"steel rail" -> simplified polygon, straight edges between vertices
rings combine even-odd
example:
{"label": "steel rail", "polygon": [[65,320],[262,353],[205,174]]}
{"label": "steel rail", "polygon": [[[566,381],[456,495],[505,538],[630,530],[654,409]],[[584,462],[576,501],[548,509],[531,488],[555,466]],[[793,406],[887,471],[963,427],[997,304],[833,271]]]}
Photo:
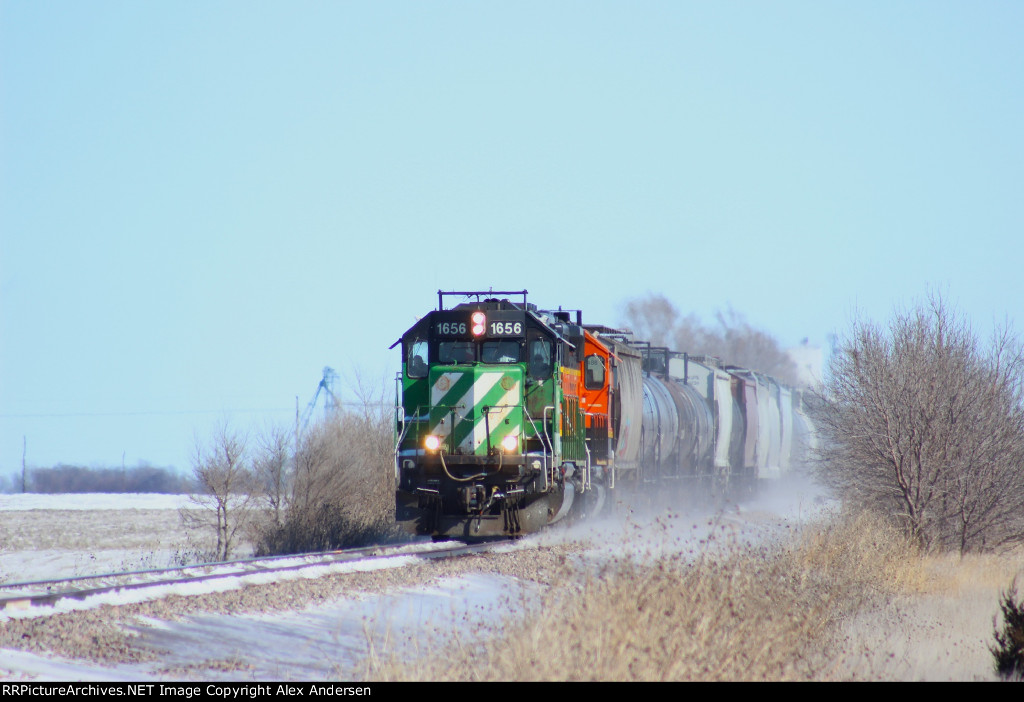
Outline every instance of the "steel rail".
{"label": "steel rail", "polygon": [[322,552],[311,552],[287,555],[257,557],[183,565],[164,568],[145,569],[129,571],[122,571],[85,575],[56,579],[0,583],[0,591],[18,588],[38,587],[45,585],[58,585],[82,581],[181,572],[247,564],[257,564],[282,560],[306,558],[321,558],[327,554],[347,554],[370,553],[387,548],[398,548],[398,546],[377,545],[373,546]]}
{"label": "steel rail", "polygon": [[[122,592],[232,578],[290,572],[339,564],[408,556],[424,560],[447,559],[485,551],[513,542],[503,540],[472,544],[451,541],[451,546],[440,546],[427,551],[404,551],[402,546],[374,546],[315,554],[305,554],[233,561],[172,568],[81,576],[72,578],[0,584],[0,613],[44,606],[53,607],[59,601],[68,599],[83,600],[89,597],[114,592]],[[176,573],[176,577],[139,580],[94,586],[55,590],[54,587],[109,578],[126,578]],[[306,558],[306,562],[274,567],[273,561],[291,560]],[[181,575],[182,571],[197,570],[208,572]],[[242,582],[239,588],[250,586]],[[39,591],[44,585],[47,590]]]}

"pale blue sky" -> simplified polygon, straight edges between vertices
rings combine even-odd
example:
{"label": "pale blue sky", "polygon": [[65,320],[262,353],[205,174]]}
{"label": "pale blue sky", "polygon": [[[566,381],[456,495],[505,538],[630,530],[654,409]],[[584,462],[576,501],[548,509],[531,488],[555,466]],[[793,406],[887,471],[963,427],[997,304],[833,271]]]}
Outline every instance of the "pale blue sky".
{"label": "pale blue sky", "polygon": [[328,364],[346,376],[391,377],[399,361],[387,347],[447,289],[527,288],[540,306],[582,307],[589,322],[617,323],[623,301],[654,290],[705,318],[729,304],[789,345],[845,329],[855,307],[874,319],[938,286],[982,327],[1005,315],[1021,323],[1024,206],[1024,4],[1017,2],[397,2],[40,2],[0,0],[0,476],[20,469],[24,436],[30,464],[150,462],[187,469],[192,438],[226,416],[243,428],[293,420],[296,395],[304,407]]}

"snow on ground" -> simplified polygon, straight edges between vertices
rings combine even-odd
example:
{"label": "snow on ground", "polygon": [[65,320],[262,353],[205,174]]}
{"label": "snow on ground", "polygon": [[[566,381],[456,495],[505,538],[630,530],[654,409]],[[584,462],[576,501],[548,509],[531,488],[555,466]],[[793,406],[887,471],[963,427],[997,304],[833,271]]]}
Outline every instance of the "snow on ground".
{"label": "snow on ground", "polygon": [[163,568],[189,561],[199,551],[181,525],[179,509],[193,506],[186,495],[142,494],[80,494],[58,495],[26,493],[0,496],[0,582],[16,582],[88,575],[117,571]]}
{"label": "snow on ground", "polygon": [[[159,661],[114,666],[8,649],[0,650],[0,680],[175,680],[197,676],[209,680],[240,680],[319,679],[345,677],[357,660],[365,659],[368,633],[423,645],[432,630],[450,633],[453,620],[470,631],[474,620],[484,621],[502,601],[528,586],[519,581],[494,575],[472,574],[440,581],[431,587],[385,594],[345,597],[296,612],[235,615],[209,614],[178,621],[147,620],[134,630],[144,644],[166,651]],[[5,533],[0,558],[0,582],[16,582],[169,565],[152,545],[184,540],[184,533],[176,529],[178,509],[189,504],[185,495],[37,495],[0,495],[0,519]],[[314,577],[331,572],[349,572],[371,568],[400,568],[416,557],[400,554],[368,564],[339,564],[300,571],[294,577]],[[268,580],[266,575],[248,575],[172,588],[177,595],[215,592]],[[129,603],[140,599],[139,593],[104,594],[61,607],[68,610]],[[427,542],[408,546],[402,550],[416,552],[441,547]],[[40,550],[24,548],[29,540],[41,540],[53,547]],[[0,613],[0,620],[33,616],[33,612]],[[107,539],[124,544],[124,548],[103,548]],[[20,550],[10,550],[10,541],[19,541]],[[113,536],[117,529],[125,529],[132,534]],[[147,589],[140,597],[153,596]]]}
{"label": "snow on ground", "polygon": [[[7,619],[30,619],[60,613],[93,609],[106,605],[115,606],[161,599],[174,595],[189,596],[239,589],[251,585],[268,584],[282,581],[375,570],[389,568],[401,568],[415,561],[415,555],[397,555],[390,557],[357,562],[311,565],[303,569],[281,572],[259,572],[241,575],[227,575],[223,577],[193,582],[154,586],[145,588],[106,592],[81,599],[71,599],[61,600],[51,607],[31,607],[23,610],[13,609],[0,612],[0,621]],[[209,573],[216,574],[218,570],[225,571],[227,566],[209,568]],[[427,550],[416,545],[409,550],[416,552]],[[30,592],[32,588],[24,588],[24,592]],[[291,563],[290,559],[279,565]]]}
{"label": "snow on ground", "polygon": [[192,618],[187,622],[165,624],[142,633],[145,643],[173,651],[161,664],[169,667],[201,665],[206,660],[245,661],[244,677],[258,680],[347,678],[359,674],[358,662],[366,658],[370,638],[378,642],[386,638],[408,648],[411,653],[428,650],[430,641],[458,629],[466,635],[488,621],[503,602],[520,600],[531,587],[504,577],[484,574],[471,574],[448,579],[429,587],[349,600],[287,614],[234,616],[212,615]]}
{"label": "snow on ground", "polygon": [[84,493],[80,494],[50,494],[20,493],[18,494],[0,494],[0,512],[40,510],[124,510],[135,509],[174,510],[191,506],[189,495],[145,493],[129,494]]}
{"label": "snow on ground", "polygon": [[340,599],[296,612],[253,615],[199,615],[180,621],[145,620],[135,629],[144,644],[166,651],[159,661],[106,667],[99,664],[0,649],[0,679],[29,679],[39,681],[123,681],[200,679],[256,681],[349,679],[360,674],[356,664],[368,655],[368,634],[425,650],[434,636],[450,633],[456,624],[467,633],[486,623],[502,603],[521,601],[531,590],[527,585],[494,575],[474,574],[444,580],[430,587],[387,594]]}
{"label": "snow on ground", "polygon": [[[359,678],[359,664],[368,656],[368,641],[383,637],[415,648],[428,646],[433,637],[458,632],[465,642],[486,623],[497,621],[512,609],[523,609],[536,598],[537,586],[517,578],[480,573],[468,573],[440,580],[427,587],[340,597],[299,611],[256,614],[200,614],[176,621],[149,619],[132,627],[141,643],[164,651],[157,661],[113,666],[10,650],[0,650],[0,679],[65,680],[175,680],[193,678],[208,680],[310,680]],[[698,548],[714,530],[724,530],[746,541],[772,537],[787,520],[802,520],[823,507],[821,499],[809,491],[790,491],[715,515],[697,510],[697,517],[659,511],[653,517],[624,508],[615,520],[582,523],[569,528],[549,530],[508,547],[513,551],[586,537],[595,546],[588,556],[599,559],[612,555]],[[88,510],[89,521],[81,524],[97,528],[103,520],[117,522],[128,513],[155,520],[175,514],[183,499],[179,496],[17,496],[2,496],[0,516],[9,521],[19,509],[29,515],[68,515],[70,510]],[[74,549],[12,552],[0,552],[0,574],[33,572],[39,577],[55,577],[68,568],[68,561],[86,557]],[[109,564],[116,560],[97,547],[87,557]],[[128,549],[110,549],[124,560],[139,557]],[[395,557],[390,565],[401,567],[403,557]]]}

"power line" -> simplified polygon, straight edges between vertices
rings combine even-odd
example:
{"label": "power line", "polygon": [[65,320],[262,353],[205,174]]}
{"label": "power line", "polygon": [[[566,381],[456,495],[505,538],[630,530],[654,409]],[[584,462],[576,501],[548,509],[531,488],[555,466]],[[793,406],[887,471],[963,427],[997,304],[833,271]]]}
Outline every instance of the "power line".
{"label": "power line", "polygon": [[290,408],[253,408],[247,409],[225,408],[214,410],[164,410],[142,411],[100,412],[36,413],[9,413],[0,414],[0,418],[51,418],[74,417],[110,417],[133,416],[162,416],[237,413],[265,413],[288,412]]}
{"label": "power line", "polygon": [[[277,408],[230,408],[203,410],[159,410],[107,412],[66,412],[44,413],[0,413],[0,418],[58,418],[156,416],[201,415],[257,413],[269,413],[294,412],[294,408],[281,407]],[[390,407],[393,403],[385,402],[365,402],[351,401],[349,402],[337,402],[339,406],[360,408],[365,407]]]}

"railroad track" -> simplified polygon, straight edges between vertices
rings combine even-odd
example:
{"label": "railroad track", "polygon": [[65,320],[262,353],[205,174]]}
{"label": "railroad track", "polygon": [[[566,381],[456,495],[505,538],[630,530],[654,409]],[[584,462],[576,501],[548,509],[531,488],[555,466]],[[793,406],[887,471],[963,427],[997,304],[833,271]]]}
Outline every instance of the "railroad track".
{"label": "railroad track", "polygon": [[[271,583],[287,579],[316,577],[388,567],[400,567],[419,560],[445,559],[486,551],[511,542],[504,541],[470,544],[454,542],[418,543],[395,546],[375,546],[321,553],[248,559],[164,569],[109,573],[60,579],[7,583],[0,583],[0,618],[41,615],[89,607],[89,598],[99,598],[100,603],[116,599],[121,603],[157,599],[173,594],[191,594],[241,588],[249,585]],[[188,593],[189,585],[201,585]]]}

